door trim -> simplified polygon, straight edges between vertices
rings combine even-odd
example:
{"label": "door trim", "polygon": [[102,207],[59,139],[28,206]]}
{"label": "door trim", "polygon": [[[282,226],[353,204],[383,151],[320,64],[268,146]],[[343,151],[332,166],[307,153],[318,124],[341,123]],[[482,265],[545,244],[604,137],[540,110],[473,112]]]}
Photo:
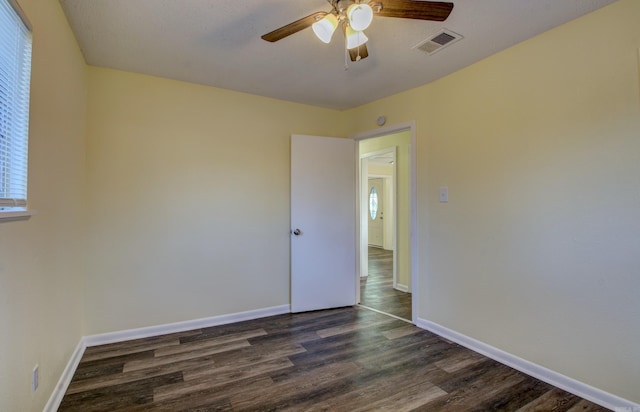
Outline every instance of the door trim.
{"label": "door trim", "polygon": [[[411,131],[410,160],[410,215],[411,237],[411,282],[412,304],[412,323],[415,324],[418,318],[419,298],[418,262],[417,239],[417,186],[416,181],[417,173],[416,162],[417,158],[416,145],[416,122],[413,120],[355,134],[349,137],[358,142],[361,140],[407,131]],[[356,227],[357,233],[360,233],[360,196],[358,195],[356,201]],[[356,259],[356,276],[359,286],[360,263],[360,259]],[[360,251],[360,236],[356,236],[356,250]],[[357,302],[360,302],[360,288],[357,286],[356,291]],[[359,145],[356,145],[356,151],[357,161],[359,161]],[[358,179],[360,179],[361,172],[358,166]]]}

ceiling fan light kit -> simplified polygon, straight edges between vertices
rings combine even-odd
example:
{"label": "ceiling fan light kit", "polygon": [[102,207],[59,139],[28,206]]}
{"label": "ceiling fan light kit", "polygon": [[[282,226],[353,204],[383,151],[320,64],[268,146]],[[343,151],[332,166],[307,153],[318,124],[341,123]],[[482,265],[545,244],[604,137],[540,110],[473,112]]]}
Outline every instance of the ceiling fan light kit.
{"label": "ceiling fan light kit", "polygon": [[317,12],[275,30],[262,36],[265,41],[275,42],[311,26],[316,36],[324,43],[330,43],[334,32],[341,24],[345,37],[346,53],[352,61],[358,61],[369,56],[366,46],[368,39],[364,32],[371,24],[374,16],[402,18],[424,20],[445,21],[453,9],[453,3],[421,0],[380,0],[376,1],[358,0],[327,0],[332,7],[331,12]]}
{"label": "ceiling fan light kit", "polygon": [[368,38],[363,31],[356,31],[351,27],[347,25],[346,32],[347,45],[346,48],[349,49],[354,49],[365,44],[368,40]]}
{"label": "ceiling fan light kit", "polygon": [[365,43],[369,39],[363,34],[357,34],[369,27],[373,19],[373,10],[369,4],[363,3],[357,3],[352,0],[342,0],[331,4],[334,6],[334,10],[312,25],[312,28],[316,36],[324,43],[330,43],[333,34],[341,22],[346,31],[348,49],[352,49],[360,46]]}
{"label": "ceiling fan light kit", "polygon": [[338,25],[338,20],[335,15],[330,13],[320,20],[312,25],[312,28],[315,34],[319,39],[325,43],[330,43],[332,36],[336,29]]}
{"label": "ceiling fan light kit", "polygon": [[361,3],[354,3],[349,6],[347,10],[347,17],[351,28],[356,31],[362,31],[368,28],[372,21],[373,17],[373,11],[371,7],[367,4]]}

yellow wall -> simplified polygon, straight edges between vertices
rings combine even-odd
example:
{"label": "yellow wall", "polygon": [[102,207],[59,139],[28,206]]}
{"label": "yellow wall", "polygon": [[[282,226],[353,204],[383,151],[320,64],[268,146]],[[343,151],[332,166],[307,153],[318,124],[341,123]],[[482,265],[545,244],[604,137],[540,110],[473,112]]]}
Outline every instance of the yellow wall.
{"label": "yellow wall", "polygon": [[[384,136],[364,140],[360,142],[360,155],[364,154],[371,153],[392,147],[396,147],[397,195],[397,210],[395,210],[397,226],[397,282],[401,285],[412,287],[411,282],[411,242],[410,211],[410,154],[411,132],[407,131]],[[370,172],[375,171],[370,168]]]}
{"label": "yellow wall", "polygon": [[[33,26],[33,58],[32,65],[29,149],[29,205],[39,213],[27,221],[0,223],[0,411],[41,411],[82,335],[82,287],[85,270],[82,237],[85,220],[84,192],[86,95],[87,89],[85,63],[60,7],[57,1],[18,0]],[[31,395],[31,372],[36,363],[40,368],[40,386],[36,394]]]}
{"label": "yellow wall", "polygon": [[[120,330],[280,305],[289,303],[289,136],[293,133],[343,136],[372,129],[376,116],[385,114],[390,125],[415,119],[417,128],[418,247],[420,316],[597,387],[639,402],[640,340],[640,220],[640,98],[638,64],[640,1],[624,0],[512,48],[432,84],[342,113],[212,88],[86,66],[56,0],[20,0],[35,29],[30,140],[29,200],[39,214],[27,221],[0,223],[0,410],[41,410],[81,335]],[[41,386],[35,397],[30,394],[30,371],[36,362],[41,367]],[[438,203],[438,187],[449,186],[450,203]]]}
{"label": "yellow wall", "polygon": [[164,79],[92,67],[89,71],[90,85],[88,146],[89,268],[86,280],[86,333],[91,334],[148,326],[289,304],[290,134],[295,133],[315,135],[345,135],[339,112]]}
{"label": "yellow wall", "polygon": [[367,167],[369,167],[369,173],[371,174],[387,176],[392,176],[393,174],[393,167],[390,165],[379,165],[371,164]]}
{"label": "yellow wall", "polygon": [[[532,39],[431,84],[348,111],[354,133],[369,130],[376,116],[385,114],[390,124],[416,119],[417,141],[419,316],[635,402],[640,401],[640,259],[640,103],[638,52],[640,45],[640,1],[621,0],[612,5]],[[449,203],[438,202],[438,187],[449,186]]]}

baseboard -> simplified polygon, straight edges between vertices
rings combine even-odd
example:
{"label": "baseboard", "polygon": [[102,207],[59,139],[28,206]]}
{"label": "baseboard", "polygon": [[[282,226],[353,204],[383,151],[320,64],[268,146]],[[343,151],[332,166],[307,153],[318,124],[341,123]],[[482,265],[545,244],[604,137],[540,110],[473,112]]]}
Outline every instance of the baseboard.
{"label": "baseboard", "polygon": [[407,285],[403,285],[403,284],[398,283],[394,286],[394,290],[395,289],[402,292],[409,293],[409,288]]}
{"label": "baseboard", "polygon": [[73,376],[74,373],[79,363],[86,348],[84,341],[82,337],[71,356],[57,384],[43,410],[43,412],[56,412],[60,405]]}
{"label": "baseboard", "polygon": [[126,330],[86,336],[85,341],[86,346],[94,346],[150,337],[202,328],[215,326],[282,314],[286,313],[290,313],[290,304],[237,313],[172,323]]}
{"label": "baseboard", "polygon": [[44,412],[53,412],[57,411],[85,350],[87,347],[149,337],[201,328],[221,325],[288,313],[290,313],[290,305],[283,305],[249,311],[173,323],[127,330],[86,336],[82,337],[65,368],[43,411]]}
{"label": "baseboard", "polygon": [[531,376],[574,394],[609,409],[616,411],[640,411],[640,405],[586,384],[514,355],[430,321],[418,318],[416,326],[425,329],[474,351]]}

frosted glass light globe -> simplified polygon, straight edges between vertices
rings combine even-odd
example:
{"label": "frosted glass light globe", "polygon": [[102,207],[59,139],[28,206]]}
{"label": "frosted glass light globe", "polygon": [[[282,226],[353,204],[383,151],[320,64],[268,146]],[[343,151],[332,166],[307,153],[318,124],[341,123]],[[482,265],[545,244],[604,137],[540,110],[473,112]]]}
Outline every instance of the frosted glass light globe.
{"label": "frosted glass light globe", "polygon": [[349,22],[350,26],[356,31],[362,31],[369,27],[372,21],[373,17],[373,10],[368,4],[356,3],[348,7],[347,11],[347,15]]}
{"label": "frosted glass light globe", "polygon": [[338,25],[338,21],[335,15],[331,14],[327,14],[324,18],[317,22],[312,25],[312,29],[318,38],[325,43],[329,43]]}

